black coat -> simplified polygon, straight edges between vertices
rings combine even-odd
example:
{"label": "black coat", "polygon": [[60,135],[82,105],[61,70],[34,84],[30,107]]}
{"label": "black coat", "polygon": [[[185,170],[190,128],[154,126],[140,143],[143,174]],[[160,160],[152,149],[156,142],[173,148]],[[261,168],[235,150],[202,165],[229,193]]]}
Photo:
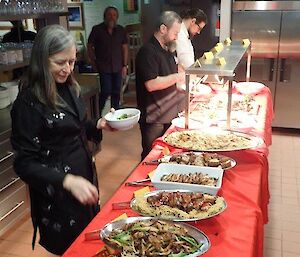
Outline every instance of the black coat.
{"label": "black coat", "polygon": [[16,154],[14,165],[15,172],[29,185],[31,204],[31,215],[35,231],[33,245],[37,228],[40,233],[40,244],[52,253],[61,255],[70,245],[91,220],[99,210],[99,206],[84,206],[62,187],[64,178],[68,173],[82,176],[97,186],[96,172],[93,168],[92,159],[87,147],[87,139],[99,143],[102,138],[102,132],[96,129],[96,121],[87,121],[84,103],[81,97],[77,97],[73,91],[69,88],[76,111],[65,103],[65,107],[59,107],[57,112],[41,103],[35,98],[30,89],[26,89],[21,92],[14,103],[11,113],[12,123],[12,132],[11,141]]}

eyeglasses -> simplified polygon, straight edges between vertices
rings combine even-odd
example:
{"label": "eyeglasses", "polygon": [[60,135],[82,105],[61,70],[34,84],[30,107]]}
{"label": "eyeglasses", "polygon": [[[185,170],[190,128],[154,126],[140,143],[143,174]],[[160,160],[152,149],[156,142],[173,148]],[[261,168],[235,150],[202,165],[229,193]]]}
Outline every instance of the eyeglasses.
{"label": "eyeglasses", "polygon": [[202,32],[201,31],[204,27],[205,26],[202,27],[197,23],[194,24],[198,26],[198,33]]}

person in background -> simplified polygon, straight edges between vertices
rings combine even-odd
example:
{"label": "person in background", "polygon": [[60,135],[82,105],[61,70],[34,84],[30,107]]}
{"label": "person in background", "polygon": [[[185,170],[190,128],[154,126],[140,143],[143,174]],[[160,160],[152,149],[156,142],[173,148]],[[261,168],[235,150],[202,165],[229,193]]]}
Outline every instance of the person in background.
{"label": "person in background", "polygon": [[141,110],[140,127],[142,139],[142,146],[143,150],[141,156],[143,160],[150,151],[154,140],[164,134],[171,124],[172,119],[176,117],[179,112],[183,110],[183,103],[184,95],[179,92],[176,87],[176,82],[183,82],[185,78],[184,72],[178,72],[178,68],[173,53],[175,42],[179,33],[182,20],[178,14],[172,11],[165,11],[160,15],[154,34],[150,40],[140,48],[136,58],[136,81],[137,107]]}
{"label": "person in background", "polygon": [[117,24],[118,16],[119,16],[117,8],[110,6],[105,9],[103,16],[104,20],[105,21],[93,27],[88,39],[88,53],[90,61],[94,69],[98,71],[100,76],[100,84],[101,88],[100,95],[100,115],[109,96],[111,96],[111,107],[118,110],[120,101],[120,93],[122,82],[122,78],[125,78],[127,74],[128,64],[128,53],[127,34],[123,26]]}
{"label": "person in background", "polygon": [[[13,27],[12,27],[10,32],[7,33],[3,36],[2,43],[19,43],[27,41],[34,41],[36,34],[35,32],[25,30],[23,25],[22,20],[15,20],[13,21],[9,21],[12,23]],[[23,68],[19,68],[13,69],[13,79],[19,79],[23,74],[26,70],[26,67],[21,67]]]}
{"label": "person in background", "polygon": [[28,41],[34,41],[36,34],[35,32],[25,30],[21,20],[15,20],[13,21],[9,21],[11,22],[13,26],[11,29],[11,31],[5,34],[4,34],[3,38],[2,43],[6,43],[10,42],[17,43]]}
{"label": "person in background", "polygon": [[193,8],[182,12],[181,16],[182,18],[182,22],[179,34],[176,43],[176,48],[178,63],[185,69],[191,66],[195,62],[194,49],[192,44],[191,39],[198,34],[200,34],[202,29],[203,29],[207,22],[207,16],[202,10],[197,8]]}
{"label": "person in background", "polygon": [[102,138],[102,129],[112,130],[104,119],[94,120],[87,120],[86,110],[83,100],[80,95],[80,87],[73,77],[72,73],[76,57],[76,47],[74,39],[70,33],[61,26],[57,25],[50,25],[40,30],[36,37],[33,47],[30,63],[27,74],[20,83],[20,92],[11,109],[12,129],[11,142],[15,152],[14,169],[21,179],[28,184],[31,201],[31,213],[34,230],[33,243],[34,248],[37,230],[39,230],[40,238],[39,242],[47,251],[61,256],[70,245],[93,218],[99,210],[99,200],[97,178],[93,164],[91,154],[87,147],[87,139],[99,144]]}

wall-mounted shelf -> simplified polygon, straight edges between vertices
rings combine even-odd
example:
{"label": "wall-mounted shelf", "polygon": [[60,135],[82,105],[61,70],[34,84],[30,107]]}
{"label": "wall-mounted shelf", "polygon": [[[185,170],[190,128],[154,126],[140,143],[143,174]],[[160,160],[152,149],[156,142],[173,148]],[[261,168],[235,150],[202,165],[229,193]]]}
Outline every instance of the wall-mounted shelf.
{"label": "wall-mounted shelf", "polygon": [[29,65],[29,61],[31,60],[28,59],[26,60],[23,61],[23,62],[12,64],[4,65],[0,65],[0,72],[6,71],[10,71],[14,69],[21,68]]}
{"label": "wall-mounted shelf", "polygon": [[29,19],[39,19],[52,17],[53,15],[60,16],[68,16],[68,12],[64,11],[65,12],[53,12],[49,13],[35,14],[24,14],[8,15],[4,15],[0,16],[0,21],[16,20]]}

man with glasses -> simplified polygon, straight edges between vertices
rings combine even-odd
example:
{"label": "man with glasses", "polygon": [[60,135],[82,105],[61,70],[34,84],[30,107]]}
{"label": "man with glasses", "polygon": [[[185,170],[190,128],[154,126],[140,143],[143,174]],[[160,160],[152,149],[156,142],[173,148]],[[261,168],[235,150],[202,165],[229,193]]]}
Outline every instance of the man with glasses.
{"label": "man with glasses", "polygon": [[194,9],[189,9],[185,11],[181,14],[182,20],[181,28],[176,43],[176,48],[178,63],[185,69],[189,67],[194,63],[195,59],[193,46],[191,42],[191,39],[198,34],[200,34],[201,30],[203,29],[207,22],[207,16],[202,10],[197,8],[192,8]]}
{"label": "man with glasses", "polygon": [[173,47],[179,33],[182,20],[180,16],[176,13],[171,11],[165,11],[160,15],[154,34],[146,44],[142,46],[137,55],[136,60],[136,83],[137,103],[138,107],[141,111],[140,125],[143,151],[141,155],[142,159],[146,157],[150,151],[154,140],[164,134],[171,124],[172,119],[176,118],[179,111],[183,111],[184,95],[179,92],[176,87],[176,83],[184,83],[184,72],[178,72],[178,66],[172,53]]}

